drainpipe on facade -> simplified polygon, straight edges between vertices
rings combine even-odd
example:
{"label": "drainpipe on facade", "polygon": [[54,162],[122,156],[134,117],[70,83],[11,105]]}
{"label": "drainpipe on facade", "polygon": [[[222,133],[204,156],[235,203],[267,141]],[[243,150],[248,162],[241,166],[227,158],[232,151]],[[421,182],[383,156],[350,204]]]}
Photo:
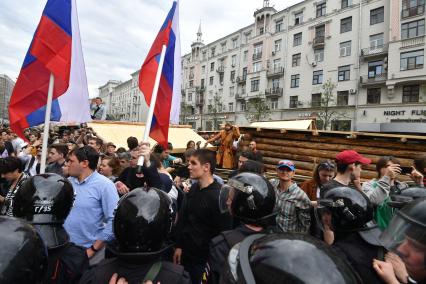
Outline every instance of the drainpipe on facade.
{"label": "drainpipe on facade", "polygon": [[359,95],[360,85],[359,79],[361,74],[360,71],[361,60],[360,56],[361,48],[361,36],[362,28],[361,30],[362,24],[361,26],[362,20],[362,1],[364,0],[360,0],[359,7],[359,12],[358,33],[358,39],[357,58],[358,68],[356,80],[356,89],[357,91],[355,95],[355,108],[354,112],[353,125],[351,125],[351,130],[353,131],[357,130],[356,123],[357,125],[357,119],[358,101]]}

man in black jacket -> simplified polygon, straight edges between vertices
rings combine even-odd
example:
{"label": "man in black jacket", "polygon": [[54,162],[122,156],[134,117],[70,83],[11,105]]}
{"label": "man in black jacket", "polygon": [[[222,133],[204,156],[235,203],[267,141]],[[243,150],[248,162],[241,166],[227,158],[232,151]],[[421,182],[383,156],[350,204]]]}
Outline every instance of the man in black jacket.
{"label": "man in black jacket", "polygon": [[216,160],[215,153],[206,149],[198,149],[189,157],[189,169],[191,179],[196,179],[198,182],[192,185],[179,213],[177,228],[178,233],[175,252],[173,258],[174,263],[178,264],[182,264],[191,276],[192,283],[200,283],[209,252],[209,244],[210,240],[221,232],[231,228],[231,219],[229,214],[222,214],[219,209],[219,196],[221,187],[217,181],[213,178],[213,174],[216,164]]}
{"label": "man in black jacket", "polygon": [[220,208],[222,212],[230,211],[231,215],[240,221],[242,224],[233,230],[225,231],[213,238],[210,244],[210,249],[208,261],[203,276],[203,283],[218,283],[223,272],[227,257],[229,252],[233,246],[241,241],[246,237],[253,234],[264,233],[266,228],[275,224],[275,214],[274,209],[276,200],[275,191],[270,182],[260,175],[246,172],[239,174],[228,181],[228,184],[222,188],[221,193]]}

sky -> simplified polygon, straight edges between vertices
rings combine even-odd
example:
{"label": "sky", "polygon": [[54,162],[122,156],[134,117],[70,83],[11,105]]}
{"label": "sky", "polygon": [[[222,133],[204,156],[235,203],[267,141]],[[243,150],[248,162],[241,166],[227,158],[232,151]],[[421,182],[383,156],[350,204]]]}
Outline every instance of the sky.
{"label": "sky", "polygon": [[[98,87],[104,84],[109,80],[118,80],[125,81],[131,78],[130,74],[134,72],[140,68],[150,47],[172,4],[172,0],[77,0],[77,4],[81,37],[90,97],[95,97],[98,93]],[[264,0],[180,0],[180,26],[182,55],[189,53],[191,43],[196,40],[196,32],[201,21],[204,44],[212,42],[254,22],[253,14],[256,9],[262,7]],[[0,74],[6,74],[14,80],[18,77],[21,66],[42,13],[46,0],[0,0]],[[279,11],[301,0],[271,0],[269,4]]]}

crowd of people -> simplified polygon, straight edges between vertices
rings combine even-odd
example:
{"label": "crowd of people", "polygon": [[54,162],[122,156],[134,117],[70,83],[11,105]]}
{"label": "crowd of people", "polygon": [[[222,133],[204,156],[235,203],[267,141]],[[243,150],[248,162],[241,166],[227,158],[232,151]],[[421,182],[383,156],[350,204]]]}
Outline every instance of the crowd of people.
{"label": "crowd of people", "polygon": [[[241,136],[238,127],[227,124],[224,130],[208,139],[206,145],[188,140],[186,151],[181,157],[172,155],[174,145],[149,145],[129,136],[126,149],[103,140],[87,127],[59,129],[49,134],[46,172],[41,175],[41,132],[36,129],[25,130],[26,142],[7,128],[1,129],[0,148],[0,283],[266,283],[426,283],[426,156],[419,155],[407,171],[395,157],[382,157],[376,163],[377,179],[361,181],[362,168],[372,162],[350,148],[338,153],[334,160],[323,160],[316,165],[312,178],[299,184],[294,181],[297,163],[281,159],[276,165],[275,179],[266,178],[262,154],[254,140],[234,144]],[[216,175],[217,167],[232,169],[227,177]],[[204,146],[218,140],[218,151],[214,152]],[[403,173],[413,180],[408,183],[398,180]],[[143,167],[137,167],[139,157],[144,157]]]}

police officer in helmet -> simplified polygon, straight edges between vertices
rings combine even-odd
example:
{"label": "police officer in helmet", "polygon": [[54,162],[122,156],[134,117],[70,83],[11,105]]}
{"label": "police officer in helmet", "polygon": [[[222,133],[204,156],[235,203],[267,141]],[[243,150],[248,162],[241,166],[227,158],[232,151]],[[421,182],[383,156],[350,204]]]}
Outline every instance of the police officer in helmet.
{"label": "police officer in helmet", "polygon": [[376,274],[372,266],[373,259],[378,258],[382,259],[384,255],[384,250],[380,243],[379,239],[381,232],[377,225],[372,222],[373,218],[373,207],[367,196],[363,193],[348,187],[337,187],[326,192],[323,197],[318,200],[318,206],[315,210],[315,215],[320,226],[330,228],[334,233],[334,241],[333,246],[342,258],[347,258],[350,263],[366,283],[383,283],[381,279]]}
{"label": "police officer in helmet", "polygon": [[48,267],[44,283],[76,283],[80,278],[85,269],[89,266],[88,259],[85,248],[76,245],[69,241],[69,237],[63,226],[63,224],[70,211],[73,204],[74,196],[73,188],[70,182],[65,178],[59,175],[52,173],[35,175],[25,182],[15,196],[13,212],[14,216],[25,219],[37,229],[46,245],[48,250]]}
{"label": "police officer in helmet", "polygon": [[253,234],[265,232],[265,229],[275,224],[275,218],[276,212],[274,212],[275,203],[276,199],[273,187],[267,179],[257,174],[245,172],[247,173],[241,173],[228,180],[227,185],[222,188],[220,193],[219,204],[222,213],[228,212],[242,223],[233,230],[223,232],[211,240],[208,261],[203,277],[203,282],[212,283],[218,283],[225,264],[228,253],[233,246],[248,236]]}
{"label": "police officer in helmet", "polygon": [[426,198],[420,198],[409,203],[396,213],[387,229],[385,230],[380,239],[386,249],[395,253],[401,258],[405,265],[406,269],[406,275],[401,275],[400,273],[395,275],[393,267],[388,263],[376,260],[374,262],[374,267],[377,272],[386,283],[426,283]]}
{"label": "police officer in helmet", "polygon": [[113,275],[118,278],[124,278],[130,283],[142,283],[150,280],[154,283],[191,283],[189,276],[182,266],[166,261],[162,261],[162,257],[173,246],[166,243],[174,220],[174,213],[172,209],[172,202],[169,196],[160,190],[151,187],[147,189],[139,188],[133,190],[120,199],[115,215],[113,226],[116,241],[107,245],[108,248],[116,257],[104,260],[95,267],[86,272],[79,283],[108,283]]}
{"label": "police officer in helmet", "polygon": [[0,237],[0,283],[5,284],[12,283],[16,284],[37,283],[42,283],[45,273],[47,265],[47,252],[44,243],[40,236],[33,227],[23,220],[16,218],[0,216],[0,226],[1,230]]}
{"label": "police officer in helmet", "polygon": [[363,282],[347,261],[341,258],[326,244],[306,234],[294,233],[282,233],[280,234],[271,234],[267,235],[259,234],[249,236],[232,248],[228,257],[220,283],[246,283],[250,284],[255,283],[263,284],[286,283],[290,284],[315,283],[340,284],[358,284]]}

